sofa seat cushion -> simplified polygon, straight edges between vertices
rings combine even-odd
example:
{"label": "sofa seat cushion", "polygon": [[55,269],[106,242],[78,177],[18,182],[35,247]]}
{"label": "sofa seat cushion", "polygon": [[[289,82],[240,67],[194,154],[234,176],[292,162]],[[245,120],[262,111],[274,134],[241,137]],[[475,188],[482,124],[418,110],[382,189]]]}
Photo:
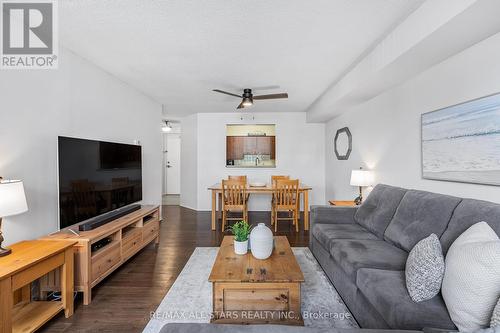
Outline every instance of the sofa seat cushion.
{"label": "sofa seat cushion", "polygon": [[413,302],[410,297],[406,288],[404,271],[395,271],[376,269],[363,268],[358,271],[356,283],[360,291],[366,297],[373,307],[377,308],[380,314],[391,328],[420,330],[426,327],[455,330],[456,328],[451,320],[443,300],[440,294],[429,300],[418,303]]}
{"label": "sofa seat cushion", "polygon": [[352,283],[356,283],[356,275],[359,268],[375,268],[391,270],[404,270],[408,253],[394,246],[387,242],[380,240],[355,240],[337,239],[330,242],[330,253],[332,257],[350,278]]}
{"label": "sofa seat cushion", "polygon": [[450,220],[455,209],[462,199],[455,197],[429,192],[413,190],[409,190],[402,199],[391,222],[385,231],[384,238],[399,247],[409,252],[419,241],[433,233],[440,237],[445,230]]}
{"label": "sofa seat cushion", "polygon": [[400,188],[382,184],[378,184],[371,192],[367,198],[358,209],[355,215],[356,222],[377,235],[379,238],[383,238],[384,232],[391,221],[396,211],[396,210],[407,190]]}
{"label": "sofa seat cushion", "polygon": [[330,244],[332,239],[368,239],[377,240],[377,237],[373,234],[357,224],[317,224],[313,226],[312,235],[323,245],[325,249],[330,249]]}

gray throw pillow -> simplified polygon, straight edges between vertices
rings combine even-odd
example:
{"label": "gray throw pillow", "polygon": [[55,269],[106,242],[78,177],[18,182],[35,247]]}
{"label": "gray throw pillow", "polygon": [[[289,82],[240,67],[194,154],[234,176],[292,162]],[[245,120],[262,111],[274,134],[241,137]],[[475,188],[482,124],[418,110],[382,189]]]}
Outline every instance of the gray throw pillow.
{"label": "gray throw pillow", "polygon": [[493,314],[491,320],[490,327],[492,328],[496,327],[500,328],[500,297],[494,309]]}
{"label": "gray throw pillow", "polygon": [[428,300],[436,296],[440,291],[444,275],[445,267],[444,257],[439,239],[434,233],[429,236],[419,241],[410,252],[406,264],[406,283],[407,289],[411,298],[414,302],[420,302]]}

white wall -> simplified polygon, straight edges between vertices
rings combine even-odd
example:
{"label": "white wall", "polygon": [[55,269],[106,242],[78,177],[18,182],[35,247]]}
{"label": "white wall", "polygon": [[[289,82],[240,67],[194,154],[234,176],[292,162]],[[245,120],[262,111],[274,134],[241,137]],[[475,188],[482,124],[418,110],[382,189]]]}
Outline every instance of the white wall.
{"label": "white wall", "polygon": [[197,139],[198,135],[198,115],[194,114],[183,118],[181,124],[182,128],[181,137],[181,183],[180,204],[181,206],[196,210],[198,205],[197,197],[198,185],[198,143]]}
{"label": "white wall", "polygon": [[139,139],[143,147],[143,203],[161,204],[161,182],[162,146],[160,130],[161,114],[161,106],[141,93],[67,50],[61,48],[59,70],[14,71],[1,71],[0,77],[0,175],[5,178],[24,180],[29,212],[21,215],[5,218],[3,228],[7,245],[24,239],[31,239],[58,230],[57,147],[57,136],[61,135],[129,143]]}
{"label": "white wall", "polygon": [[[500,33],[435,66],[406,83],[375,98],[328,122],[326,129],[326,167],[327,199],[351,199],[355,197],[357,189],[349,185],[350,171],[361,166],[375,170],[378,182],[454,195],[462,197],[468,197],[500,202],[500,187],[427,180],[421,179],[420,118],[423,113],[487,95],[500,92]],[[348,125],[353,135],[353,151],[349,161],[338,161],[333,154],[333,142],[336,130]]]}
{"label": "white wall", "polygon": [[[186,157],[190,153],[190,158],[183,158],[182,163],[181,205],[194,208],[198,210],[211,210],[211,196],[207,188],[230,175],[247,175],[250,181],[261,181],[270,182],[271,175],[278,174],[286,174],[299,179],[304,183],[313,187],[310,197],[310,204],[325,204],[325,195],[324,124],[306,124],[305,113],[263,113],[245,114],[242,121],[240,112],[235,114],[221,113],[198,114],[182,122],[182,156]],[[226,168],[226,124],[276,124],[276,168]],[[250,198],[249,210],[270,210],[270,198],[264,195],[259,197],[255,195]],[[193,137],[192,132],[196,132],[197,152],[196,156],[192,155],[193,143],[185,140]],[[197,165],[196,176],[192,169],[193,165]],[[196,199],[190,196],[196,192]],[[192,123],[196,117],[196,126]],[[188,127],[191,134],[187,132]],[[192,192],[195,186],[196,190]]]}

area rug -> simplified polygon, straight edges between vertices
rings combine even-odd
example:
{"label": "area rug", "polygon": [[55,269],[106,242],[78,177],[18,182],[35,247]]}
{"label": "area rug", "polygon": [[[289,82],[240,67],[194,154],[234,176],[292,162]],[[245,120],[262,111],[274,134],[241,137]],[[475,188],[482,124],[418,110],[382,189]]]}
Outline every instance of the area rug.
{"label": "area rug", "polygon": [[[189,260],[165,297],[155,312],[151,314],[151,319],[144,330],[143,333],[158,333],[163,326],[168,323],[206,323],[210,321],[212,305],[212,287],[208,279],[209,275],[217,254],[218,248],[214,247],[198,247],[194,251]],[[337,292],[328,279],[308,248],[292,248],[306,280],[302,285],[302,298],[301,303],[304,325],[308,327],[325,328],[357,328],[358,326]]]}

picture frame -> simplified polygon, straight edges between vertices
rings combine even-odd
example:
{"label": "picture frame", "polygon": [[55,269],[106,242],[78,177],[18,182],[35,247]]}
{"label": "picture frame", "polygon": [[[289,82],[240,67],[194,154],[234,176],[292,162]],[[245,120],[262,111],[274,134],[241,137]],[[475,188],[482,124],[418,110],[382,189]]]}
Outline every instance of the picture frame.
{"label": "picture frame", "polygon": [[421,167],[423,179],[500,186],[500,94],[497,93],[421,114]]}

